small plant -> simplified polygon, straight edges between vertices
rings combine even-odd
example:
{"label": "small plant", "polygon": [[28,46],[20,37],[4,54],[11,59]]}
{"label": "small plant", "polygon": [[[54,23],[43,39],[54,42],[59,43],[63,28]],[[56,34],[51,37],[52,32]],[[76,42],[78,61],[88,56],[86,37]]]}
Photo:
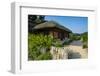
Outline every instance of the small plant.
{"label": "small plant", "polygon": [[88,48],[88,45],[85,41],[83,44],[83,48]]}

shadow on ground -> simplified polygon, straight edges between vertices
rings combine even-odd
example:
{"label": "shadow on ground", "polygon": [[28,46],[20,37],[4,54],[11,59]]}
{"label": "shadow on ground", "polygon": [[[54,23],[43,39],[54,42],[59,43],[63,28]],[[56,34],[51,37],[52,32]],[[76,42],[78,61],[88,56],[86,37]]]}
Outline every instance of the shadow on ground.
{"label": "shadow on ground", "polygon": [[68,57],[68,59],[77,59],[81,58],[81,54],[77,52],[69,52]]}

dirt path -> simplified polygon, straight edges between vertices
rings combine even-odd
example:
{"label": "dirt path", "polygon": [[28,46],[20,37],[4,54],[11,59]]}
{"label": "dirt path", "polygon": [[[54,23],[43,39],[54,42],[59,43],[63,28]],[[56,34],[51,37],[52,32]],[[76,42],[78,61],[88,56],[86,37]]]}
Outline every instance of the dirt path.
{"label": "dirt path", "polygon": [[88,50],[87,49],[83,49],[82,46],[82,42],[80,41],[74,41],[68,46],[65,47],[70,49],[75,53],[73,57],[73,59],[75,55],[76,56],[80,55],[81,58],[87,58],[88,56]]}

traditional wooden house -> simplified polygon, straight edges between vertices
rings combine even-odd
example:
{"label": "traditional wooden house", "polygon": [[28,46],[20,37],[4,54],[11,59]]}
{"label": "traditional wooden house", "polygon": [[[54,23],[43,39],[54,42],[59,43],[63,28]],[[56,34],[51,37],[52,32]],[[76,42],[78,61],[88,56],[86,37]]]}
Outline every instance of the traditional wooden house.
{"label": "traditional wooden house", "polygon": [[52,21],[46,21],[46,22],[36,25],[32,28],[33,31],[32,32],[36,34],[39,33],[41,33],[45,35],[51,35],[55,38],[57,38],[61,40],[66,39],[64,38],[69,38],[69,34],[73,32],[72,31],[65,27],[61,25],[56,22]]}

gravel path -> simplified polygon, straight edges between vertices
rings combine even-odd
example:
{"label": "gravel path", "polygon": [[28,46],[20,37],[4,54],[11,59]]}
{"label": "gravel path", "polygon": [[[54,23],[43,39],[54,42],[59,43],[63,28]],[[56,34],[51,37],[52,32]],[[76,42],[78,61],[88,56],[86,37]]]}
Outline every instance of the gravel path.
{"label": "gravel path", "polygon": [[[78,57],[83,58],[88,58],[88,49],[83,49],[82,44],[82,42],[80,41],[73,41],[72,44],[71,42],[69,46],[66,46],[66,48],[68,48],[72,50],[73,54],[73,58],[78,58]],[[76,56],[77,57],[75,57],[75,56]]]}

